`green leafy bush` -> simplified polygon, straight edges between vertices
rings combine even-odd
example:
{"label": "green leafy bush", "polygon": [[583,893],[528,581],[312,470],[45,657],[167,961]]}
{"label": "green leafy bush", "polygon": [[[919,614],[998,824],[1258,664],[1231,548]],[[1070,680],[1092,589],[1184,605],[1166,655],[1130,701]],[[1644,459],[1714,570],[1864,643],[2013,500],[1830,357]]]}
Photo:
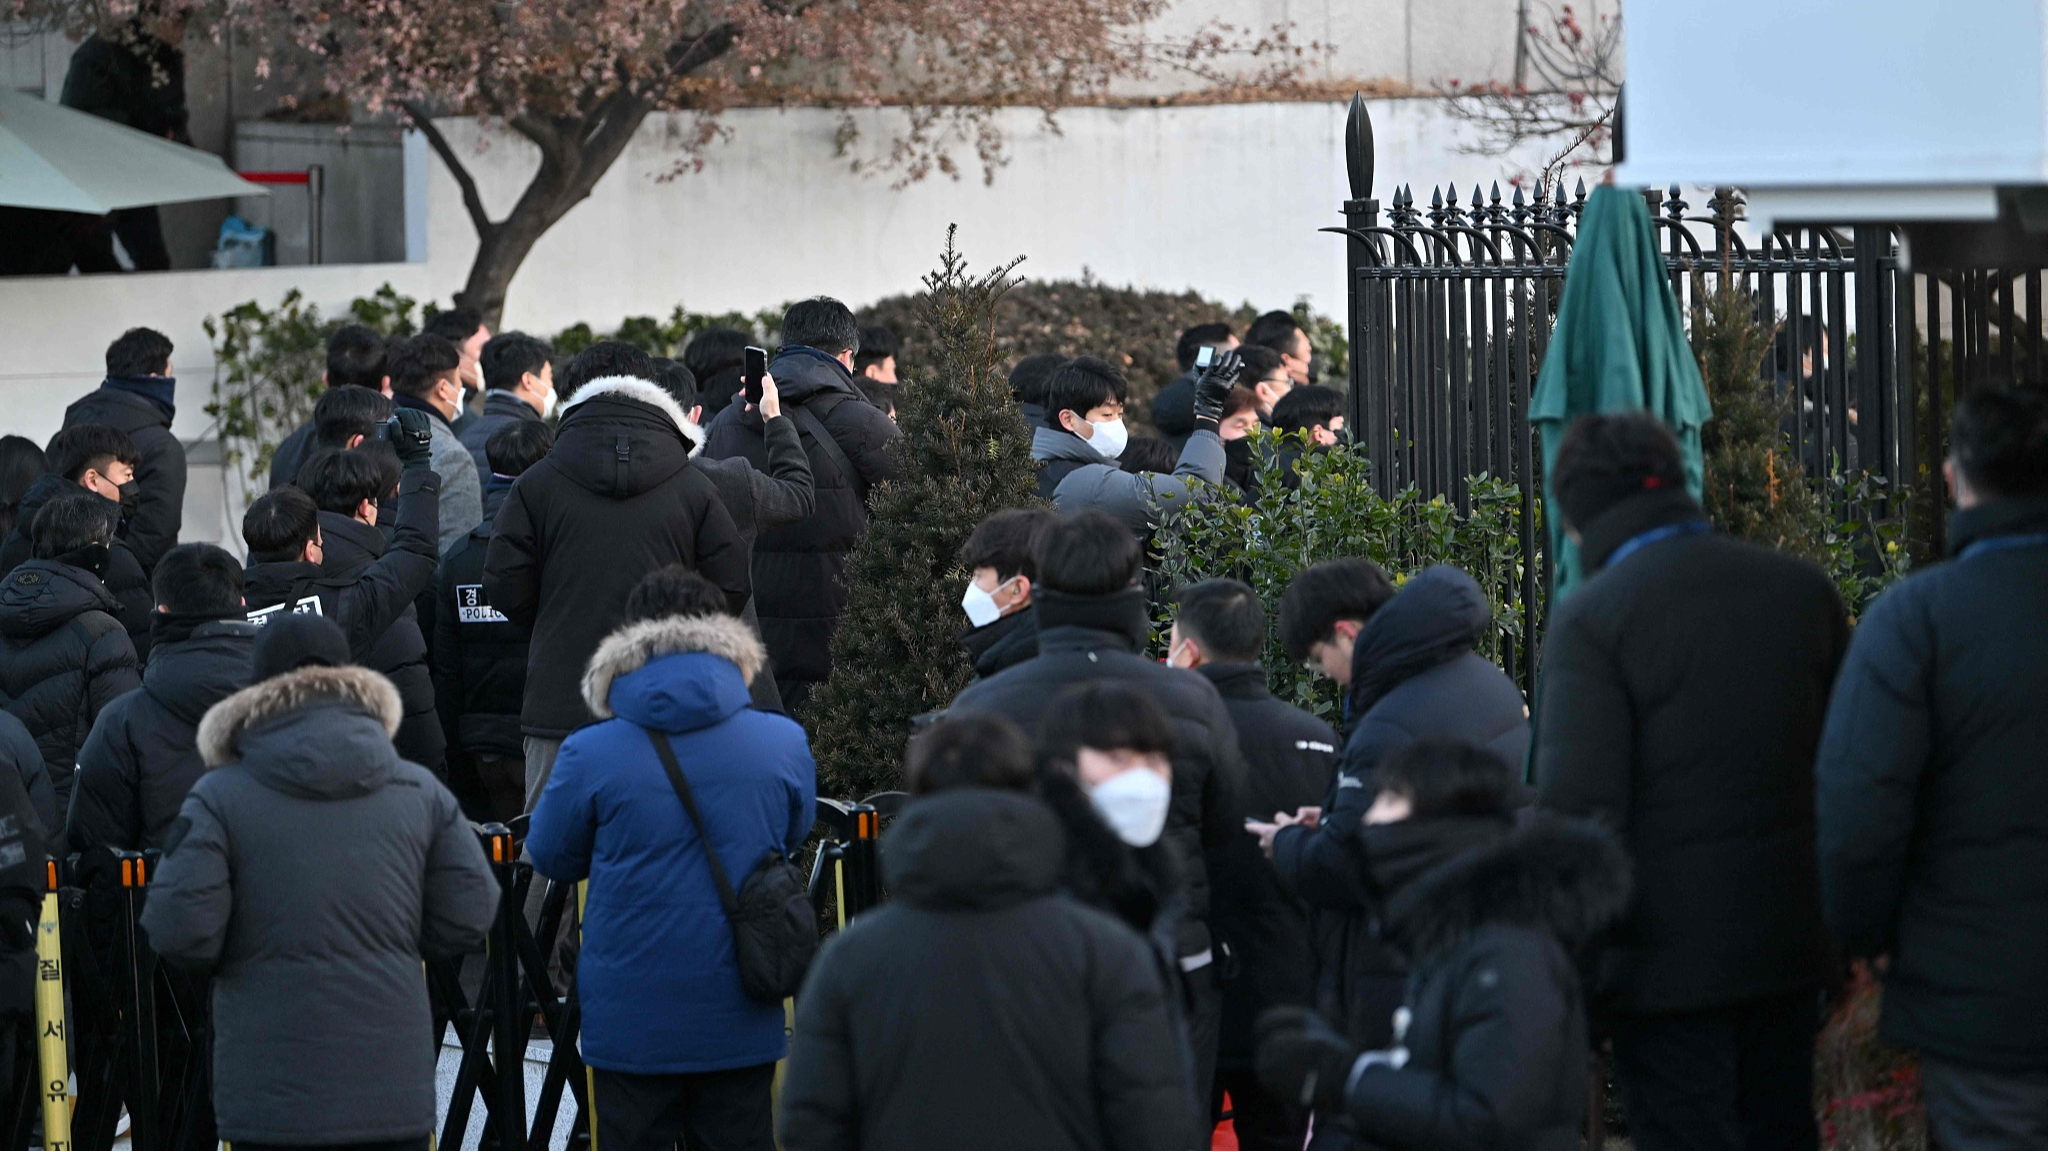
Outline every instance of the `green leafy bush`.
{"label": "green leafy bush", "polygon": [[[1372,486],[1370,466],[1363,452],[1346,446],[1303,453],[1294,465],[1300,483],[1292,489],[1282,484],[1283,447],[1303,448],[1302,434],[1259,432],[1255,454],[1259,462],[1256,495],[1243,501],[1216,492],[1167,513],[1154,540],[1161,586],[1168,590],[1213,577],[1233,577],[1251,585],[1268,608],[1268,639],[1264,661],[1272,690],[1282,698],[1332,720],[1341,713],[1339,688],[1286,656],[1277,633],[1278,601],[1296,572],[1315,561],[1362,556],[1381,564],[1399,583],[1421,568],[1440,563],[1456,565],[1479,581],[1494,609],[1495,623],[1480,651],[1501,661],[1523,640],[1524,624],[1520,557],[1521,495],[1513,485],[1485,475],[1471,481],[1471,511],[1464,515],[1442,497],[1425,498],[1412,486],[1387,499]],[[1156,626],[1163,632],[1172,612],[1163,607]]]}
{"label": "green leafy bush", "polygon": [[287,434],[308,420],[323,388],[326,343],[334,331],[349,323],[363,324],[391,337],[413,334],[415,301],[385,284],[370,296],[354,299],[343,316],[325,317],[294,288],[274,310],[250,300],[202,323],[214,351],[216,371],[206,412],[214,418],[227,464],[238,469],[246,492],[259,491],[277,447]]}

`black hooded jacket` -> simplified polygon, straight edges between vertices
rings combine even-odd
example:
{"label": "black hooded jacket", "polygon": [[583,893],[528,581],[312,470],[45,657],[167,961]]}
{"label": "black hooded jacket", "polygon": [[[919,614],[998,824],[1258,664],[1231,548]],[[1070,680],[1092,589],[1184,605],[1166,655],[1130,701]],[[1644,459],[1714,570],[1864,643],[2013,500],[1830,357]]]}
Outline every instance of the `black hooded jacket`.
{"label": "black hooded jacket", "polygon": [[1600,821],[1621,838],[1634,863],[1637,899],[1602,966],[1603,994],[1619,1012],[1697,1011],[1822,986],[1829,970],[1816,852],[1814,761],[1832,683],[1847,640],[1846,617],[1832,581],[1813,564],[1781,552],[1710,533],[1682,535],[1645,546],[1610,566],[1608,556],[1645,531],[1705,518],[1700,506],[1683,492],[1651,492],[1626,499],[1584,526],[1581,554],[1592,575],[1552,616],[1545,648],[1534,766],[1543,806]]}
{"label": "black hooded jacket", "polygon": [[34,738],[54,786],[59,812],[68,809],[77,754],[98,716],[109,703],[140,684],[133,647],[114,614],[119,606],[91,572],[58,559],[25,561],[0,581],[0,706],[20,720]]}
{"label": "black hooded jacket", "polygon": [[673,563],[692,568],[725,592],[732,613],[743,613],[752,587],[743,543],[711,480],[691,463],[704,435],[662,388],[634,377],[607,377],[587,382],[565,406],[553,450],[517,479],[497,516],[486,555],[482,589],[490,604],[531,637],[521,722],[524,735],[558,739],[594,719],[579,689],[585,665],[602,640],[620,625],[629,593],[645,575]]}
{"label": "black hooded jacket", "polygon": [[[1411,962],[1403,1022],[1392,1041],[1401,1067],[1369,1066],[1355,1075],[1346,1094],[1347,1120],[1369,1146],[1397,1148],[1579,1148],[1583,1141],[1589,1035],[1576,957],[1626,907],[1629,885],[1627,857],[1611,837],[1592,824],[1541,817],[1510,833],[1505,822],[1456,817],[1405,821],[1366,830],[1370,849],[1390,849],[1386,867],[1375,850],[1373,877],[1391,889],[1386,902],[1387,939]],[[1395,888],[1389,873],[1421,866],[1421,874]]]}
{"label": "black hooded jacket", "polygon": [[435,637],[431,649],[435,698],[449,742],[469,756],[516,757],[523,755],[520,714],[523,703],[529,647],[526,632],[491,605],[482,584],[492,525],[510,490],[510,483],[494,477],[486,485],[483,523],[442,560],[434,619]]}
{"label": "black hooded jacket", "polygon": [[[153,571],[159,558],[178,542],[187,480],[187,464],[183,445],[170,430],[175,407],[130,388],[123,379],[108,379],[101,387],[71,404],[65,412],[64,428],[95,422],[116,427],[131,437],[141,458],[134,475],[140,492],[140,506],[123,523],[122,535],[146,574]],[[150,377],[135,382],[146,389],[168,391],[174,385],[170,379]]]}
{"label": "black hooded jacket", "polygon": [[1401,965],[1371,938],[1357,838],[1362,818],[1376,794],[1373,770],[1382,757],[1425,737],[1456,737],[1493,750],[1513,766],[1524,763],[1529,727],[1522,694],[1499,667],[1472,650],[1493,618],[1483,592],[1470,576],[1451,566],[1436,566],[1414,576],[1359,632],[1353,649],[1353,675],[1347,706],[1352,726],[1324,802],[1320,826],[1283,828],[1275,838],[1273,864],[1285,884],[1316,910],[1319,1008],[1365,1045],[1383,1043],[1401,980]]}
{"label": "black hooded jacket", "polygon": [[46,833],[55,818],[51,787],[34,744],[17,719],[0,711],[0,1013],[23,1018],[33,1011],[36,960],[34,927],[44,892],[43,864],[51,842]]}
{"label": "black hooded jacket", "polygon": [[970,659],[977,679],[988,678],[1038,655],[1038,614],[1034,604],[981,627],[965,629],[957,637]]}
{"label": "black hooded jacket", "polygon": [[1143,589],[1137,587],[1107,597],[1079,597],[1041,588],[1035,595],[1040,624],[1038,656],[969,686],[952,702],[952,711],[1001,714],[1031,733],[1048,706],[1070,685],[1114,679],[1150,694],[1173,719],[1179,747],[1173,758],[1172,798],[1164,835],[1173,841],[1187,867],[1187,914],[1180,926],[1180,955],[1193,958],[1211,949],[1209,883],[1203,863],[1204,848],[1221,845],[1243,828],[1231,823],[1243,772],[1236,731],[1215,687],[1195,673],[1169,668],[1140,654],[1150,634]]}
{"label": "black hooded jacket", "polygon": [[[795,706],[830,673],[830,641],[846,601],[845,560],[868,525],[867,492],[895,475],[888,450],[902,435],[884,413],[863,398],[840,362],[812,348],[785,346],[770,366],[786,415],[794,422],[809,458],[816,507],[801,522],[763,530],[754,542],[752,562],[758,619],[785,700]],[[742,458],[765,475],[772,469],[759,411],[729,404],[710,425],[705,452],[715,459]],[[816,441],[798,411],[807,411],[834,441],[858,475],[849,476]]]}
{"label": "black hooded jacket", "polygon": [[1194,1146],[1192,1095],[1166,993],[1140,937],[1115,919],[1056,893],[1062,858],[1060,825],[1041,803],[1022,794],[963,788],[914,801],[886,834],[881,854],[891,902],[861,918],[829,944],[802,989],[783,1098],[782,1139],[789,1148],[1177,1148]]}
{"label": "black hooded jacket", "polygon": [[[139,664],[147,660],[151,638],[150,624],[154,606],[150,582],[132,548],[123,539],[114,540],[100,581],[119,603],[118,617],[134,646]],[[52,498],[70,492],[92,491],[55,473],[47,473],[34,482],[21,498],[16,524],[0,547],[0,575],[10,571],[32,555],[31,525],[37,512]]]}
{"label": "black hooded jacket", "polygon": [[189,789],[206,770],[195,739],[199,724],[208,708],[247,685],[257,626],[240,619],[199,620],[159,617],[158,646],[142,677],[142,689],[119,697],[104,709],[78,755],[78,769],[65,832],[66,850],[79,853],[97,847],[135,851],[161,847]]}
{"label": "black hooded jacket", "polygon": [[[435,704],[435,694],[427,648],[415,604],[407,604],[362,658],[363,665],[386,676],[399,689],[404,715],[394,743],[400,756],[445,776],[447,742]],[[323,511],[318,514],[323,540],[322,574],[332,579],[351,580],[359,577],[390,550],[380,529],[339,513]]]}
{"label": "black hooded jacket", "polygon": [[[1227,1068],[1252,1066],[1254,1021],[1263,1010],[1278,1005],[1311,1006],[1314,1001],[1314,957],[1306,905],[1284,887],[1252,835],[1239,830],[1222,846],[1208,849],[1212,927],[1232,953],[1225,967],[1219,1063]],[[1194,670],[1217,687],[1237,731],[1245,772],[1232,822],[1240,830],[1246,818],[1269,822],[1276,813],[1319,803],[1332,779],[1340,739],[1326,723],[1270,694],[1265,668],[1256,664],[1210,664]]]}

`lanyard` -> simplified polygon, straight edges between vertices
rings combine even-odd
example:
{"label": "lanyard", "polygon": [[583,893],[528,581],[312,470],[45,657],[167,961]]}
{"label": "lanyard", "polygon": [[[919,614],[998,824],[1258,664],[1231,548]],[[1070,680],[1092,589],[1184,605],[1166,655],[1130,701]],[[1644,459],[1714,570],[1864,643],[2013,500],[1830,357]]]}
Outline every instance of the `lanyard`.
{"label": "lanyard", "polygon": [[1957,559],[1967,559],[1985,553],[2032,547],[2048,547],[2048,533],[2036,533],[1992,537],[1977,541],[1965,547]]}
{"label": "lanyard", "polygon": [[1639,534],[1624,542],[1611,553],[1603,567],[1612,568],[1637,551],[1650,545],[1681,536],[1712,533],[1713,528],[1710,522],[1702,519],[1669,524]]}

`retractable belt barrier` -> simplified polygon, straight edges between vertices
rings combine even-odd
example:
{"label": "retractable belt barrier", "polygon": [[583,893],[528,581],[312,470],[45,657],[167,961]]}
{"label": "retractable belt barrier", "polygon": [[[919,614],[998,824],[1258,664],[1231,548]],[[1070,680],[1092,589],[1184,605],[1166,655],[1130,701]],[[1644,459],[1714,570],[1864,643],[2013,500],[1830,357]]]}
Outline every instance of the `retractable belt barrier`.
{"label": "retractable belt barrier", "polygon": [[839,929],[856,916],[880,904],[885,899],[880,873],[879,840],[882,819],[895,816],[908,796],[894,791],[875,794],[857,803],[821,798],[816,803],[817,819],[832,836],[822,843],[810,871],[809,890],[814,907],[821,902],[829,872]]}

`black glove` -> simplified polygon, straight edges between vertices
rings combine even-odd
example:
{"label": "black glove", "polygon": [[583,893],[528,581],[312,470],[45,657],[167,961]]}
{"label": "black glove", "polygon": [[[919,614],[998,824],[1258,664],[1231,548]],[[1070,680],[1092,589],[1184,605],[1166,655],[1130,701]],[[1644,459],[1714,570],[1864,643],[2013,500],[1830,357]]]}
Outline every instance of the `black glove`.
{"label": "black glove", "polygon": [[1241,372],[1242,360],[1235,350],[1221,352],[1199,379],[1196,385],[1193,409],[1196,420],[1206,420],[1219,425],[1226,401]]}
{"label": "black glove", "polygon": [[1303,1106],[1330,1109],[1342,1107],[1347,1081],[1360,1050],[1316,1013],[1306,1008],[1288,1006],[1272,1008],[1260,1016],[1256,1025],[1256,1069],[1261,1083],[1283,1100]]}
{"label": "black glove", "polygon": [[385,436],[393,446],[403,468],[410,469],[428,466],[431,456],[431,420],[425,412],[412,408],[400,408],[394,414],[394,418],[382,425]]}

